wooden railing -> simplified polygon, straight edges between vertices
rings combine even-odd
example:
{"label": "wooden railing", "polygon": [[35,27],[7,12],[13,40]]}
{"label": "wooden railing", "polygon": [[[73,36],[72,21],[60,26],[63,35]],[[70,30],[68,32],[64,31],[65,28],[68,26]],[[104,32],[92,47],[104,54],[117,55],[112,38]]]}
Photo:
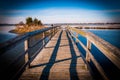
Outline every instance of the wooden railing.
{"label": "wooden railing", "polygon": [[[4,43],[0,44],[0,67],[1,65],[0,73],[1,75],[0,74],[0,79],[11,80],[13,80],[19,77],[19,76],[26,68],[30,67],[30,65],[31,62],[36,56],[45,45],[58,30],[60,28],[56,26],[57,27],[50,27],[39,30],[38,30],[31,32],[25,34],[19,35],[16,37]],[[28,64],[29,66],[27,66]],[[7,77],[4,77],[5,76]]]}
{"label": "wooden railing", "polygon": [[[93,56],[90,50],[91,48],[91,44],[95,45],[111,62],[118,67],[119,70],[120,68],[120,50],[114,46],[102,39],[94,34],[90,32],[84,31],[79,29],[79,30],[75,28],[71,27],[67,27],[67,28],[72,36],[76,39],[76,42],[80,43],[80,44],[86,52],[86,58],[84,59],[89,66],[88,62],[89,63],[91,61],[92,61],[99,72],[103,77],[105,80],[109,80],[107,76],[106,75],[106,74],[101,66],[97,61],[94,56],[94,54]],[[87,46],[84,45],[78,38],[78,34],[80,34],[81,35],[87,39]],[[75,35],[73,34],[76,33]]]}

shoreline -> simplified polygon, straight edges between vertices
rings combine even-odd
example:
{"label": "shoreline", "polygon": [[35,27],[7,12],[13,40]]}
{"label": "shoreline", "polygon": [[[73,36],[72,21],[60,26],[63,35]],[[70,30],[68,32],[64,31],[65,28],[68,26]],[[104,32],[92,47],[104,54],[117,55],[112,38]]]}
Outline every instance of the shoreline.
{"label": "shoreline", "polygon": [[17,27],[16,25],[16,28],[9,31],[7,32],[12,33],[19,34],[23,34],[37,30],[47,27],[45,26],[41,25],[43,26],[27,26]]}
{"label": "shoreline", "polygon": [[74,28],[81,29],[120,29],[120,25],[118,26],[114,26],[110,25],[112,26],[78,26]]}

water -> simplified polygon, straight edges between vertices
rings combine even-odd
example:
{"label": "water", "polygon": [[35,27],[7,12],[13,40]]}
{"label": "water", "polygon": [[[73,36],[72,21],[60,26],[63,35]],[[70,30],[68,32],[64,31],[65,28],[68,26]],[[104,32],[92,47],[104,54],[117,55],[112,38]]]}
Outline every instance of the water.
{"label": "water", "polygon": [[[17,36],[18,34],[11,33],[8,31],[15,29],[15,26],[0,26],[0,43],[6,42],[7,41]],[[48,40],[48,38],[46,38],[46,43]],[[46,24],[45,26],[47,26]],[[50,26],[49,25],[49,27],[50,27]]]}
{"label": "water", "polygon": [[[92,44],[91,50],[90,50],[92,54],[93,54],[95,58],[102,67],[104,71],[105,71],[107,76],[108,76],[110,80],[120,80],[120,75],[119,77],[120,71],[108,58],[107,60],[107,58],[103,53]],[[88,30],[88,31],[92,32],[103,39],[107,41],[113,45],[119,48],[120,50],[120,42],[119,44],[120,40],[120,30]],[[98,76],[98,80],[100,78],[99,74],[96,69],[93,63],[91,62],[89,63],[92,68],[92,70],[94,73],[97,78]],[[83,55],[84,58],[86,55],[86,51],[82,48],[80,44],[78,44],[78,47],[79,49]],[[80,35],[78,35],[79,40],[81,40],[82,41],[85,46],[87,41],[86,39],[87,38],[85,38]]]}
{"label": "water", "polygon": [[[119,68],[118,70],[114,64],[113,66],[113,63],[104,56],[101,51],[99,51],[92,43],[92,46],[91,51],[95,58],[102,66],[102,67],[109,77],[110,80],[118,80],[118,79],[120,80],[119,74],[120,74]],[[119,44],[120,40],[120,30],[90,30],[88,31],[92,32],[103,39],[107,41],[113,45],[119,48],[120,50],[120,42]],[[2,43],[6,41],[15,37],[16,36],[18,35],[10,33],[8,32],[16,27],[14,26],[2,26],[4,27],[0,27],[0,43]],[[86,51],[82,49],[82,48],[78,43],[78,47],[79,49],[82,53],[85,58],[86,52]],[[80,35],[78,37],[86,46],[86,42],[87,42],[85,38]],[[90,62],[90,64],[92,67],[93,72],[96,72],[94,73],[98,74],[96,71],[96,70],[92,62]],[[46,38],[46,42],[48,39],[49,38]],[[99,78],[99,76],[97,75],[96,76]]]}
{"label": "water", "polygon": [[18,35],[10,33],[0,32],[0,43],[6,42],[7,41],[17,36]]}
{"label": "water", "polygon": [[7,41],[17,36],[17,34],[11,33],[8,32],[16,27],[14,26],[0,26],[0,43],[6,42]]}
{"label": "water", "polygon": [[8,33],[10,30],[15,29],[15,26],[0,26],[0,32],[4,32]]}
{"label": "water", "polygon": [[87,30],[95,34],[103,39],[107,41],[113,45],[119,48],[120,50],[120,42],[119,44],[120,40],[120,30]]}
{"label": "water", "polygon": [[[7,75],[8,76],[4,79],[8,80],[13,78],[13,75],[17,75],[15,74],[19,72],[20,74],[24,71],[20,71],[20,69],[24,70],[23,67],[24,64],[25,66],[25,55],[22,54],[25,54],[27,47],[25,45],[24,41],[19,41],[18,43],[14,44],[13,45],[11,49],[10,50],[9,45],[6,49],[5,47],[5,50],[3,49],[5,52],[0,55],[0,65],[2,65],[1,68],[0,72],[2,73],[2,77],[3,76]],[[35,54],[38,54],[40,50],[44,47],[43,41],[42,38],[43,38],[42,34],[38,34],[34,36],[31,36],[31,38],[29,38],[29,58],[31,59],[37,55]],[[11,33],[8,32],[12,29],[14,29],[14,25],[12,28],[12,26],[9,26],[5,27],[0,27],[0,43],[2,43],[11,39],[15,37],[16,36],[18,35]],[[45,40],[44,42],[47,43],[49,39],[51,38],[47,37],[43,40]],[[18,73],[17,76],[18,78]]]}

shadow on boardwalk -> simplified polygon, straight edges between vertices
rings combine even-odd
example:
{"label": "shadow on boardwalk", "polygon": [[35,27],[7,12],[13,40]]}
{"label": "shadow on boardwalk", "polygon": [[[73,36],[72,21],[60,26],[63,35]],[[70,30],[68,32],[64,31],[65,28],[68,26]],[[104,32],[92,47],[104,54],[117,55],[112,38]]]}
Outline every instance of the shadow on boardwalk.
{"label": "shadow on boardwalk", "polygon": [[58,40],[54,49],[50,59],[49,62],[44,69],[40,78],[40,80],[48,80],[49,75],[51,67],[54,65],[56,58],[58,49],[60,44],[62,33],[64,31],[62,31],[59,36]]}
{"label": "shadow on boardwalk", "polygon": [[[46,66],[43,70],[39,80],[48,80],[50,74],[50,70],[55,63],[57,63],[68,60],[71,60],[69,71],[70,73],[70,80],[79,80],[76,69],[77,63],[77,58],[81,57],[82,56],[77,56],[74,49],[71,38],[70,37],[68,33],[69,32],[66,32],[67,38],[67,39],[69,43],[68,45],[62,45],[60,46],[60,44],[63,30],[62,32],[61,30],[60,36],[59,34],[58,40],[55,46],[56,47],[53,46],[49,47],[45,47],[48,48],[54,47],[53,54],[52,52],[51,58],[50,58],[48,63],[45,63],[31,66],[31,68],[39,67],[42,66],[46,65]],[[59,47],[62,47],[64,46],[70,46],[71,57],[70,58],[66,58],[61,60],[57,60],[56,62],[56,58]]]}
{"label": "shadow on boardwalk", "polygon": [[69,43],[70,49],[71,54],[72,58],[70,66],[70,79],[73,80],[79,80],[76,69],[77,61],[77,56],[74,49],[71,39],[68,33],[69,32],[66,32]]}

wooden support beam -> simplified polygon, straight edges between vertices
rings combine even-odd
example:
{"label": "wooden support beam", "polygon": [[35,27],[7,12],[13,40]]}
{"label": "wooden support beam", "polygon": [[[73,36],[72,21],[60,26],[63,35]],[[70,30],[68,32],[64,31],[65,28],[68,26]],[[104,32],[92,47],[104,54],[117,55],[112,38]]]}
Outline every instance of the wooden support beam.
{"label": "wooden support beam", "polygon": [[[27,41],[28,51],[28,60],[32,59],[31,58],[30,51],[31,43],[30,36]],[[29,69],[30,67],[30,62],[28,65]]]}
{"label": "wooden support beam", "polygon": [[[76,45],[79,41],[76,39],[75,38],[76,43]],[[75,36],[78,38],[78,35],[77,32]]]}
{"label": "wooden support beam", "polygon": [[[87,38],[87,49],[90,50],[91,48],[91,43]],[[90,55],[87,51],[86,54],[86,61],[90,62]]]}
{"label": "wooden support beam", "polygon": [[[24,43],[24,48],[26,52],[28,49],[28,40],[25,40]],[[25,54],[25,63],[27,63],[29,61],[28,52]],[[26,69],[28,69],[28,66],[26,66]]]}
{"label": "wooden support beam", "polygon": [[[74,36],[72,32],[70,32],[73,37],[78,40],[79,43],[80,43],[80,44],[87,53],[89,55],[89,57],[96,67],[98,71],[99,71],[103,78],[104,78],[104,80],[109,80],[105,73],[100,64],[97,61],[92,54],[89,49],[91,49],[91,42],[89,40],[87,41],[87,47],[76,36]],[[87,62],[89,62],[86,60]],[[90,48],[88,49],[88,48]],[[89,65],[89,64],[88,65]]]}
{"label": "wooden support beam", "polygon": [[[42,33],[43,39],[45,36],[45,32]],[[43,47],[45,44],[45,38],[43,41]]]}
{"label": "wooden support beam", "polygon": [[99,37],[92,33],[87,31],[88,32],[81,30],[79,30],[75,28],[70,28],[70,32],[71,30],[81,35],[86,38],[100,50],[110,61],[111,59],[112,64],[113,62],[120,70],[120,49],[119,49],[111,44],[107,42]]}

